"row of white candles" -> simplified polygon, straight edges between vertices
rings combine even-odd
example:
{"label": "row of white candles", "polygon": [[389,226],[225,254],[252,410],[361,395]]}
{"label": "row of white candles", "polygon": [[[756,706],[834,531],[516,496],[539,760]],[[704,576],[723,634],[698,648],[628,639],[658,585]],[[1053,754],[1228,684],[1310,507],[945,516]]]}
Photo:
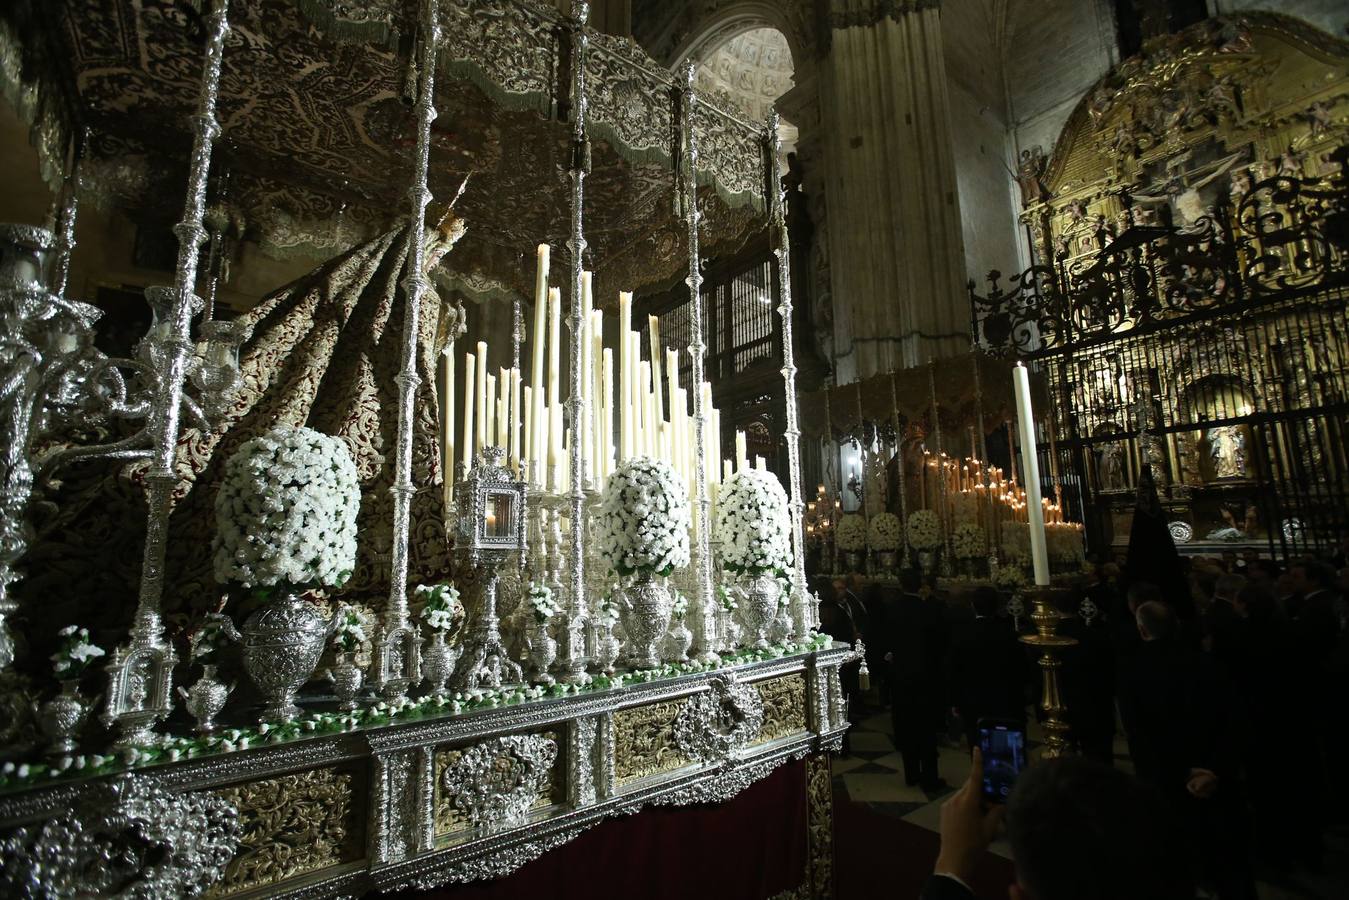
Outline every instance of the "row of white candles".
{"label": "row of white candles", "polygon": [[[549,287],[550,248],[545,243],[538,246],[533,327],[524,341],[531,351],[531,382],[525,385],[519,368],[488,369],[488,343],[479,341],[473,351],[464,353],[462,430],[456,442],[456,365],[452,358],[446,368],[447,466],[455,459],[457,443],[464,472],[484,447],[494,445],[506,451],[508,465],[535,489],[560,493],[570,490],[569,457],[575,438],[566,422],[561,395],[562,302],[560,289]],[[622,460],[643,455],[669,462],[694,496],[696,444],[689,389],[680,384],[680,350],[662,348],[657,317],[649,317],[650,359],[641,359],[641,333],[632,329],[632,293],[619,293],[618,369],[615,373],[613,349],[603,346],[604,313],[594,308],[590,272],[582,273],[582,387],[590,420],[586,433],[587,483],[599,488]],[[721,412],[712,403],[711,384],[704,381],[699,387],[706,416],[706,474],[712,499],[725,476],[750,466],[745,432],[737,430],[735,462],[720,459]],[[754,458],[757,469],[767,469],[762,456]],[[447,496],[453,500],[453,482]]]}

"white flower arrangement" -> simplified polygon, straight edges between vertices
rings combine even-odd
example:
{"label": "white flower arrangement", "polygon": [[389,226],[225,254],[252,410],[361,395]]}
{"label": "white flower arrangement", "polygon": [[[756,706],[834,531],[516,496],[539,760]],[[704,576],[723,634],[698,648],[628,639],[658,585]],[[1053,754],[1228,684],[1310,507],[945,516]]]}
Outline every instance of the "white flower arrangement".
{"label": "white flower arrangement", "polygon": [[63,640],[57,652],[50,657],[54,664],[54,672],[57,679],[62,681],[79,679],[94,659],[105,655],[105,651],[91,642],[90,635],[86,628],[72,625],[60,630],[59,635]]}
{"label": "white flower arrangement", "polygon": [[552,590],[542,582],[534,581],[529,584],[526,592],[526,596],[536,621],[540,624],[546,624],[555,616],[562,612],[561,606],[555,600]]}
{"label": "white flower arrangement", "polygon": [[746,470],[733,475],[723,483],[719,495],[712,538],[720,543],[723,564],[733,572],[751,574],[784,572],[791,568],[792,558],[788,528],[788,501],[780,482],[772,473],[755,470]]}
{"label": "white flower arrangement", "polygon": [[689,599],[682,593],[676,590],[674,593],[674,597],[671,608],[672,621],[681,622],[685,619],[689,605]]}
{"label": "white flower arrangement", "polygon": [[1003,558],[1017,565],[1029,565],[1032,556],[1031,550],[1029,524],[1025,523],[1008,523],[1002,529],[1002,544]]}
{"label": "white flower arrangement", "polygon": [[1077,526],[1069,523],[1051,523],[1046,526],[1047,551],[1050,558],[1061,563],[1076,564],[1082,561],[1085,555],[1080,532]]}
{"label": "white flower arrangement", "polygon": [[954,556],[959,559],[976,559],[985,555],[985,535],[983,529],[975,523],[965,522],[957,526],[952,535],[952,551]]}
{"label": "white flower arrangement", "polygon": [[432,631],[448,632],[456,628],[465,616],[465,611],[460,599],[460,593],[454,586],[447,584],[428,585],[424,584],[414,588],[414,596],[424,602],[419,615]]}
{"label": "white flower arrangement", "polygon": [[664,576],[688,564],[690,556],[690,507],[685,486],[671,466],[662,461],[646,457],[636,457],[626,461],[608,478],[601,496],[597,526],[596,544],[601,560],[614,572],[623,577],[644,573]]}
{"label": "white flower arrangement", "polygon": [[871,518],[868,527],[868,543],[871,549],[877,551],[894,551],[899,549],[902,539],[902,527],[899,517],[889,512],[881,512]]}
{"label": "white flower arrangement", "polygon": [[846,552],[863,552],[866,548],[867,530],[867,523],[864,517],[855,513],[850,513],[842,516],[838,523],[836,533],[836,543],[839,550]]}
{"label": "white flower arrangement", "polygon": [[940,522],[936,513],[931,510],[923,509],[911,513],[908,520],[909,539],[912,546],[916,549],[922,551],[936,550],[941,544],[941,533]]}
{"label": "white flower arrangement", "polygon": [[343,604],[336,609],[333,636],[335,642],[341,651],[351,653],[357,652],[367,645],[375,623],[373,614],[363,606]]}
{"label": "white flower arrangement", "polygon": [[214,541],[214,568],[217,581],[237,584],[245,588],[270,587],[283,584],[295,587],[342,585],[355,566],[360,487],[355,463],[345,441],[305,428],[277,426],[240,446],[225,464],[224,477],[215,502],[217,530]]}
{"label": "white flower arrangement", "polygon": [[1028,582],[1024,569],[1018,565],[1002,565],[997,568],[993,581],[995,585],[1002,590],[1014,592],[1026,586]]}

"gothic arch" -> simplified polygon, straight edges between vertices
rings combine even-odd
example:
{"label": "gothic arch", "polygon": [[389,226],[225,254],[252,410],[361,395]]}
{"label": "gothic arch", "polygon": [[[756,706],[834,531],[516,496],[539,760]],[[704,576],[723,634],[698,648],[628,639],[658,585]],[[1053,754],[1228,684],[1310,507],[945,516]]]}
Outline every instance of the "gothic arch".
{"label": "gothic arch", "polygon": [[728,41],[746,32],[761,28],[769,28],[779,31],[787,40],[794,66],[800,66],[805,59],[803,37],[794,25],[786,8],[789,4],[759,0],[732,3],[712,12],[676,44],[672,58],[664,61],[674,70],[690,59],[700,61]]}

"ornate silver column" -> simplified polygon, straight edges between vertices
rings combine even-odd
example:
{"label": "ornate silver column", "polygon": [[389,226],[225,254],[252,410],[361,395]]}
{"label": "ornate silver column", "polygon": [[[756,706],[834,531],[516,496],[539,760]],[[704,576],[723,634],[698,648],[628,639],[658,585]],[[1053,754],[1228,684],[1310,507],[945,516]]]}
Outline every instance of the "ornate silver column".
{"label": "ornate silver column", "polygon": [[406,302],[403,326],[401,370],[396,378],[399,388],[399,411],[394,474],[391,489],[393,504],[390,593],[374,648],[375,681],[386,701],[401,699],[420,679],[420,634],[410,619],[407,598],[410,510],[416,487],[412,480],[412,439],[416,393],[420,383],[417,367],[420,305],[429,281],[424,271],[424,232],[425,210],[431,198],[427,185],[431,125],[436,116],[433,100],[437,46],[439,37],[439,0],[422,0],[418,65],[420,80],[416,105],[418,128],[412,187],[408,190],[412,205],[408,228],[406,272],[404,282]]}
{"label": "ornate silver column", "polygon": [[147,476],[147,529],[138,605],[128,644],[115,649],[107,667],[110,681],[104,720],[120,730],[119,744],[125,746],[149,741],[154,724],[170,713],[172,668],[177,658],[171,644],[164,640],[160,608],[163,590],[166,532],[173,486],[177,480],[174,468],[185,379],[189,363],[191,321],[202,301],[194,294],[199,248],[206,236],[202,224],[212,146],[220,130],[215,114],[225,37],[229,30],[227,12],[229,0],[212,0],[206,26],[205,58],[197,112],[192,118],[195,137],[190,160],[184,216],[173,229],[180,244],[175,279],[169,300],[169,334],[162,340],[163,368],[158,374],[152,412],[153,464]]}
{"label": "ornate silver column", "polygon": [[804,502],[802,498],[802,488],[796,382],[797,369],[794,360],[791,283],[790,245],[777,160],[780,152],[779,117],[775,109],[768,116],[765,131],[765,200],[769,219],[770,242],[778,270],[780,298],[777,310],[782,320],[784,399],[786,422],[784,436],[787,450],[790,497],[791,534],[794,555],[792,613],[795,641],[805,641],[817,621],[806,581],[804,562],[806,551],[803,527]]}
{"label": "ornate silver column", "polygon": [[587,613],[585,598],[585,480],[587,439],[582,435],[588,424],[583,386],[584,320],[582,308],[582,283],[583,255],[586,248],[583,211],[584,180],[590,168],[590,150],[585,121],[587,107],[585,66],[588,38],[585,30],[589,14],[589,4],[583,0],[573,0],[570,30],[571,52],[571,105],[572,133],[569,175],[571,182],[571,230],[567,244],[570,252],[570,325],[569,396],[564,406],[572,436],[569,460],[571,523],[568,581],[566,588],[566,621],[560,635],[558,668],[560,681],[575,683],[587,681],[583,619]]}
{"label": "ornate silver column", "polygon": [[82,164],[88,152],[90,130],[86,126],[82,131],[65,184],[65,199],[57,223],[57,245],[58,253],[51,291],[59,297],[64,297],[69,276],[71,257],[76,243],[74,237],[81,184]]}
{"label": "ornate silver column", "polygon": [[695,432],[695,507],[697,539],[692,549],[692,562],[697,575],[698,589],[690,604],[689,617],[693,639],[690,655],[702,662],[719,662],[719,655],[715,652],[716,634],[710,506],[706,461],[707,417],[702,388],[706,347],[703,332],[703,300],[701,294],[701,265],[699,248],[696,169],[697,159],[697,142],[694,129],[693,110],[696,99],[694,89],[695,65],[690,60],[684,68],[679,127],[683,150],[678,176],[679,197],[687,230],[689,263],[687,280],[691,303],[689,351],[692,363],[692,385]]}

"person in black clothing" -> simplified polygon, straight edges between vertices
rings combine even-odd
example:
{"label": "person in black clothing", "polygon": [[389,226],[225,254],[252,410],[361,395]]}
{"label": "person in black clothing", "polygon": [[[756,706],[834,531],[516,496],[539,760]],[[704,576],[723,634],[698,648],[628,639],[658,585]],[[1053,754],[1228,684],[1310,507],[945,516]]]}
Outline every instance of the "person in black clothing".
{"label": "person in black clothing", "polygon": [[970,747],[979,745],[978,721],[985,717],[1009,719],[1024,726],[1026,701],[1025,691],[1029,664],[1027,653],[1008,622],[997,617],[1001,598],[993,588],[985,586],[975,589],[970,597],[975,619],[954,635],[946,664],[948,686],[953,712],[961,718]]}
{"label": "person in black clothing", "polygon": [[883,589],[882,600],[886,613],[887,635],[885,642],[890,670],[892,724],[896,746],[903,760],[906,783],[935,791],[944,786],[937,769],[937,734],[944,724],[944,706],[942,692],[942,667],[947,641],[945,622],[936,602],[924,599],[918,592],[920,583],[917,573],[910,570],[901,574],[901,592],[888,587]]}
{"label": "person in black clothing", "polygon": [[[820,592],[821,598],[819,608],[820,630],[830,636],[833,640],[851,645],[858,639],[859,633],[854,621],[850,606],[839,599],[830,582],[823,581]],[[849,704],[850,719],[854,710],[853,702],[858,694],[860,686],[859,681],[860,663],[852,662],[841,666],[839,671],[840,687]],[[850,755],[850,742],[851,728],[843,736],[842,756]]]}
{"label": "person in black clothing", "polygon": [[982,762],[976,748],[966,785],[943,804],[941,815],[941,846],[933,873],[922,890],[919,900],[975,900],[970,886],[979,861],[1004,817],[1016,869],[1016,883],[1009,888],[1009,900],[1192,900],[1194,893],[1180,847],[1162,812],[1162,802],[1154,789],[1125,773],[1082,758],[1068,757],[1037,762],[1022,773],[1006,807],[984,805],[981,796]]}
{"label": "person in black clothing", "polygon": [[1232,708],[1228,687],[1216,664],[1181,640],[1181,624],[1168,605],[1148,601],[1137,608],[1136,619],[1142,645],[1121,675],[1120,710],[1137,776],[1156,786],[1169,806],[1178,829],[1190,835],[1202,873],[1216,888],[1221,900],[1255,898],[1254,881],[1245,847],[1248,841],[1244,794],[1231,726]]}
{"label": "person in black clothing", "polygon": [[1066,718],[1070,727],[1069,736],[1076,741],[1083,755],[1109,766],[1114,765],[1115,703],[1115,660],[1109,627],[1098,615],[1090,624],[1076,615],[1060,620],[1059,633],[1077,640],[1078,644],[1063,651],[1060,683],[1067,709]]}

